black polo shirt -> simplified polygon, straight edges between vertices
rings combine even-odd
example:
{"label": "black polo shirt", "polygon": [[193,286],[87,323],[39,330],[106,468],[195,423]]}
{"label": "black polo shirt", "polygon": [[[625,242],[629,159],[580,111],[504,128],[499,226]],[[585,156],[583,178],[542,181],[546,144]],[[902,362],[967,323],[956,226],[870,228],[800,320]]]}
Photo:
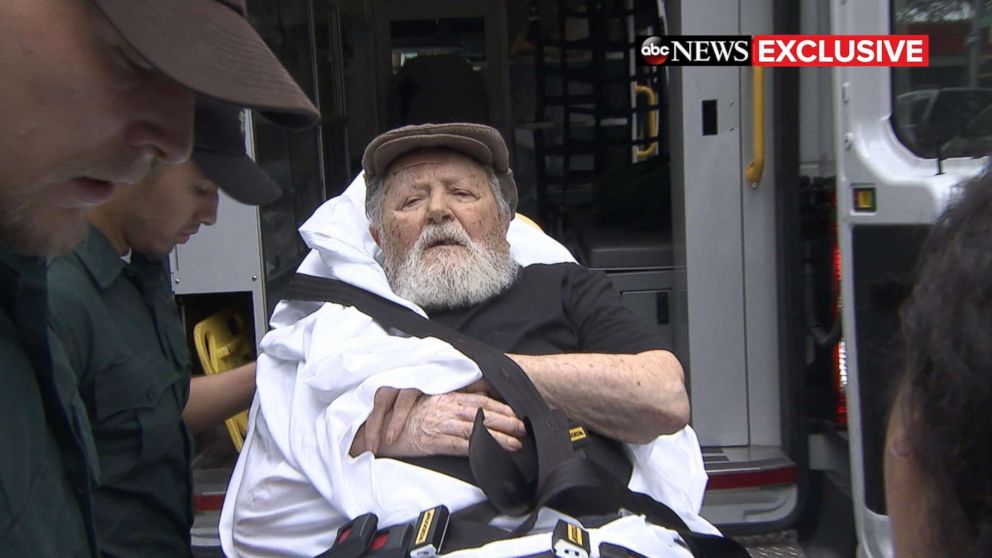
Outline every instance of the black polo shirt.
{"label": "black polo shirt", "polygon": [[120,258],[104,235],[92,226],[85,241],[70,253],[53,261],[49,275],[52,325],[79,380],[79,390],[91,421],[102,470],[100,485],[94,493],[96,526],[104,556],[190,556],[190,529],[192,522],[191,442],[181,416],[189,395],[191,363],[189,351],[163,261],[133,254],[129,264]]}
{"label": "black polo shirt", "polygon": [[74,381],[56,341],[51,340],[47,324],[46,267],[42,259],[17,256],[0,245],[0,360],[3,372],[3,384],[0,390],[0,554],[7,556],[58,557],[81,557],[97,553],[90,514],[90,489],[95,476],[96,458],[86,414],[74,386]]}
{"label": "black polo shirt", "polygon": [[578,353],[633,354],[656,349],[667,349],[655,329],[627,308],[605,274],[568,263],[553,264],[534,264],[521,269],[515,282],[500,294],[474,306],[430,313],[430,318],[476,338],[503,352],[530,355]]}

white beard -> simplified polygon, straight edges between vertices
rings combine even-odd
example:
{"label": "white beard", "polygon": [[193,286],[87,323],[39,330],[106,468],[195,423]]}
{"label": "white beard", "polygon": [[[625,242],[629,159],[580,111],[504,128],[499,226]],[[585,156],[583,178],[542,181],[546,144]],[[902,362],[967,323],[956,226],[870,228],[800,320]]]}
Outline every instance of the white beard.
{"label": "white beard", "polygon": [[[441,225],[425,224],[417,241],[408,254],[404,254],[400,248],[384,243],[384,266],[388,281],[396,294],[427,310],[451,309],[478,304],[500,293],[515,280],[518,266],[510,257],[508,243],[497,233],[479,242],[473,241],[461,225],[454,220]],[[450,242],[453,246],[428,248],[442,241]]]}

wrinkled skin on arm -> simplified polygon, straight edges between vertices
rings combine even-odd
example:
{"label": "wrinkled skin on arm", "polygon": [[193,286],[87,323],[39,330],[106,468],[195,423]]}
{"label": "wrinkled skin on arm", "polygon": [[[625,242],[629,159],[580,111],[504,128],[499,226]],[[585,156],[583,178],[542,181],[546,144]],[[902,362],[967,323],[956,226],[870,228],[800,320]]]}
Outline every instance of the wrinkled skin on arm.
{"label": "wrinkled skin on arm", "polygon": [[660,435],[673,433],[684,427],[689,420],[689,404],[681,365],[672,353],[662,350],[652,350],[636,354],[569,354],[534,356],[508,354],[528,375],[550,406],[557,408],[601,434],[622,442],[635,443],[647,443]]}

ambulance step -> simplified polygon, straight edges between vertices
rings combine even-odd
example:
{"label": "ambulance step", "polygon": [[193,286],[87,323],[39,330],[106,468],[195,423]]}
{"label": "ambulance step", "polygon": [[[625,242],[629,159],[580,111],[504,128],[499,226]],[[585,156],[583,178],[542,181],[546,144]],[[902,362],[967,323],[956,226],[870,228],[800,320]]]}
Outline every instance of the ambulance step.
{"label": "ambulance step", "polygon": [[798,534],[794,529],[780,532],[760,535],[733,537],[744,546],[752,558],[806,558],[806,554],[798,542]]}
{"label": "ambulance step", "polygon": [[751,446],[746,447],[704,447],[702,451],[704,464],[709,480],[703,503],[702,516],[719,527],[733,526],[749,532],[760,532],[767,527],[782,529],[781,521],[787,520],[798,507],[797,466],[778,446]]}
{"label": "ambulance step", "polygon": [[749,447],[703,447],[702,452],[705,469],[710,478],[707,490],[723,490],[741,488],[750,488],[781,484],[792,484],[796,483],[797,469],[793,461],[786,456],[780,448],[771,446],[751,446]]}

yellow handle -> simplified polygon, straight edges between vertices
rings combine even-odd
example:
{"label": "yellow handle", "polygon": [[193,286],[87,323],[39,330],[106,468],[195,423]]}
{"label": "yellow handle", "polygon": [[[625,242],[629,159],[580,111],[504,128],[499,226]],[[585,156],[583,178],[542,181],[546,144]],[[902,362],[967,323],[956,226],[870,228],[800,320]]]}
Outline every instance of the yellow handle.
{"label": "yellow handle", "polygon": [[755,189],[759,184],[763,173],[765,158],[764,131],[764,66],[754,66],[752,77],[752,113],[753,121],[752,126],[754,155],[752,159],[745,169],[745,177],[748,183]]}
{"label": "yellow handle", "polygon": [[[642,94],[647,96],[649,104],[657,107],[649,112],[648,121],[648,137],[657,137],[659,124],[659,116],[657,105],[657,94],[652,88],[641,84],[635,84],[635,94],[638,95]],[[639,159],[643,159],[653,155],[658,145],[658,141],[654,141],[643,148],[637,148],[636,155]]]}

